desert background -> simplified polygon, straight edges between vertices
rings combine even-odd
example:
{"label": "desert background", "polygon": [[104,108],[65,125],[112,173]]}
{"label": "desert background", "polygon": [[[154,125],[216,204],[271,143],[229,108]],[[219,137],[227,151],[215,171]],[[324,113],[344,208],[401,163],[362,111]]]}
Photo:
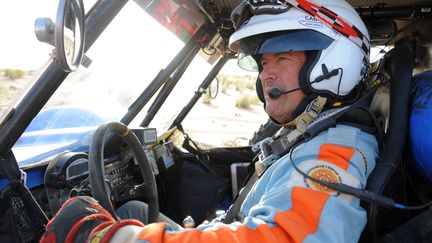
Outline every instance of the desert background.
{"label": "desert background", "polygon": [[[184,45],[183,43],[131,1],[123,9],[102,35],[86,54],[93,60],[90,70],[81,67],[64,82],[49,101],[46,107],[69,105],[82,107],[112,115],[113,110],[119,110],[118,114],[125,114],[127,108],[158,72],[168,64]],[[232,68],[220,72],[218,93],[214,92],[215,81],[212,85],[212,94],[202,96],[183,123],[183,127],[195,140],[219,146],[245,145],[261,124],[267,121],[267,117],[255,93],[256,74],[243,72]],[[32,2],[17,0],[0,2],[0,18],[5,35],[0,40],[0,92],[0,116],[12,103],[13,105],[34,81],[40,71],[53,53],[53,47],[37,40],[34,31],[34,22],[36,18],[49,17],[54,21],[58,2],[46,0]],[[193,95],[202,79],[209,72],[200,64],[189,74],[185,74],[185,84],[179,84],[181,90],[166,101],[165,109],[158,112],[157,122],[154,126],[162,131]],[[104,70],[100,73],[92,72],[92,68]],[[139,119],[144,118],[147,107],[141,115]],[[102,88],[107,89],[103,92],[98,91]],[[69,101],[63,101],[66,97]],[[21,7],[26,4],[26,8]]]}
{"label": "desert background", "polygon": [[[196,141],[216,146],[238,146],[247,145],[254,132],[258,129],[261,124],[267,121],[267,116],[263,109],[262,104],[258,99],[255,92],[255,84],[256,76],[250,75],[243,75],[239,76],[228,73],[222,73],[217,76],[218,84],[214,81],[209,89],[202,96],[185,119],[182,125],[187,133]],[[4,113],[10,105],[14,104],[25,91],[35,78],[37,71],[33,70],[9,69],[0,69],[0,116]],[[64,97],[72,95],[66,92],[74,88],[74,83],[64,82],[60,87],[57,93],[61,93],[52,97],[46,107],[59,106],[65,105]],[[160,116],[165,126],[170,123],[177,113],[179,109],[169,112],[164,111],[171,116]],[[186,92],[185,97],[181,97],[183,101],[188,101],[193,95],[193,90]],[[169,108],[176,99],[169,99],[164,106]],[[114,93],[112,97],[104,97],[115,99],[116,95]],[[158,132],[163,132],[159,127],[157,127]]]}

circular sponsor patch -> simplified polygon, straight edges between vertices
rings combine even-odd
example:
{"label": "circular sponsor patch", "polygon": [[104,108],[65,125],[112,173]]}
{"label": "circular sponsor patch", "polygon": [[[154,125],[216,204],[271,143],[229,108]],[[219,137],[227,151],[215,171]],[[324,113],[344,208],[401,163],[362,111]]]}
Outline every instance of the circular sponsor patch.
{"label": "circular sponsor patch", "polygon": [[[339,183],[341,182],[341,178],[337,172],[332,168],[327,166],[314,166],[306,173],[311,177],[321,181]],[[321,191],[326,193],[331,194],[335,193],[336,191],[332,189],[313,181],[308,179],[305,179],[305,184],[310,188]]]}
{"label": "circular sponsor patch", "polygon": [[307,27],[314,28],[322,28],[326,27],[321,21],[316,18],[312,16],[303,16],[304,17],[300,17],[298,20],[299,23]]}

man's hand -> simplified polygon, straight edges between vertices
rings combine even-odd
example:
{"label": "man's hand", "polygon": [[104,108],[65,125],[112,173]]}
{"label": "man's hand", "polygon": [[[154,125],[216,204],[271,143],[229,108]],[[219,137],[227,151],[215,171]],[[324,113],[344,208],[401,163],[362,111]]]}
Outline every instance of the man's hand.
{"label": "man's hand", "polygon": [[118,228],[123,225],[128,224],[143,226],[143,224],[136,220],[124,220],[117,223],[110,213],[100,206],[96,200],[90,197],[84,196],[81,196],[72,198],[65,202],[58,212],[49,222],[45,233],[39,242],[44,243],[71,242],[84,242],[89,238],[94,236],[100,240],[109,240]]}

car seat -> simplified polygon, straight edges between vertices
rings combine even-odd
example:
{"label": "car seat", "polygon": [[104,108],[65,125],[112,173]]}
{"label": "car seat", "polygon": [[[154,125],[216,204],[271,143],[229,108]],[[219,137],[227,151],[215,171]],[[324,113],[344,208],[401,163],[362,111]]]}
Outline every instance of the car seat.
{"label": "car seat", "polygon": [[[382,95],[376,95],[375,100],[371,106],[371,110],[380,117],[384,117],[383,123],[385,132],[381,156],[374,169],[368,179],[366,190],[382,195],[393,197],[397,196],[396,201],[402,200],[404,196],[403,189],[399,187],[399,192],[394,195],[387,195],[386,188],[388,189],[391,177],[395,175],[395,171],[399,170],[407,138],[409,110],[409,98],[413,67],[413,56],[408,47],[398,47],[391,50],[384,56],[385,60],[384,69],[389,76],[389,92]],[[377,242],[379,235],[388,228],[383,219],[389,215],[388,210],[374,203],[363,201],[362,206],[367,212],[368,221],[360,240],[362,242]],[[388,105],[384,105],[386,100],[386,94],[389,95]],[[398,186],[405,183],[399,180]],[[394,213],[394,210],[389,214]]]}

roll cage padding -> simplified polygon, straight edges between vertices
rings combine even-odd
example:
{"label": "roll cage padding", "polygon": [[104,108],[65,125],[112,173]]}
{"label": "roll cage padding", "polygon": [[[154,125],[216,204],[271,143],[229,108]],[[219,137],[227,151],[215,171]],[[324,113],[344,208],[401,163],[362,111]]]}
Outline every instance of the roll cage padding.
{"label": "roll cage padding", "polygon": [[[391,50],[385,55],[386,61],[384,69],[390,77],[389,83],[390,89],[390,98],[389,121],[387,130],[385,136],[384,144],[381,156],[374,169],[369,177],[366,190],[381,194],[400,161],[402,156],[407,135],[408,120],[409,112],[409,98],[412,75],[413,67],[413,55],[407,47],[399,47]],[[375,242],[377,238],[376,225],[376,218],[378,206],[375,204],[366,203],[362,206],[366,208],[368,215],[368,222],[362,237],[365,242]]]}

